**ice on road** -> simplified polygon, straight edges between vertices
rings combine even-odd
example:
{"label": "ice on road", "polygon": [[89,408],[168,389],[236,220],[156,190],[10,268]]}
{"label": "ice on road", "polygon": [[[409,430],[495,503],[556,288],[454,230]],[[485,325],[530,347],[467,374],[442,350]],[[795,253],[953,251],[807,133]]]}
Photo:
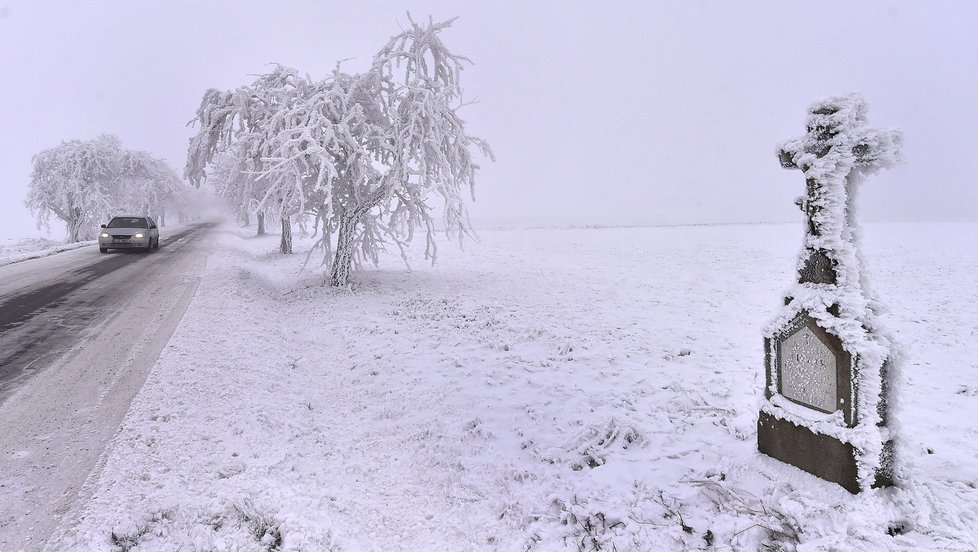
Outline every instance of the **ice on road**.
{"label": "ice on road", "polygon": [[100,254],[95,246],[0,267],[0,475],[0,550],[40,550],[65,513],[89,496],[84,482],[99,470],[100,458],[161,350],[179,322],[196,289],[209,246],[206,228],[195,226],[164,234],[160,249],[151,253]]}

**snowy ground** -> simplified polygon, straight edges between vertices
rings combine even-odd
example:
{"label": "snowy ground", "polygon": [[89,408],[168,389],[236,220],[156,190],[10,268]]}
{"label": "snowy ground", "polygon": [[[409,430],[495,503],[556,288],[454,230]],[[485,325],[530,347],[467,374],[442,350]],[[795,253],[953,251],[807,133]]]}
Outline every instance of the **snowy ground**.
{"label": "snowy ground", "polygon": [[53,240],[37,237],[32,238],[16,239],[5,238],[0,240],[0,266],[55,254],[65,251],[95,244],[96,240],[74,243],[67,243],[63,240]]}
{"label": "snowy ground", "polygon": [[555,550],[978,550],[978,430],[972,420],[978,412],[978,224],[870,224],[864,250],[877,292],[892,310],[883,319],[906,351],[899,411],[903,487],[855,495],[755,452],[755,426],[763,369],[761,328],[778,309],[782,291],[790,285],[801,238],[799,224],[660,228],[490,231],[463,252],[443,243],[439,265],[407,271],[393,258],[361,274],[354,290],[322,288],[315,272],[298,273],[305,256],[274,254],[278,237],[252,238],[246,230],[226,229],[206,268],[197,296],[128,413],[88,505],[52,549],[368,551]]}

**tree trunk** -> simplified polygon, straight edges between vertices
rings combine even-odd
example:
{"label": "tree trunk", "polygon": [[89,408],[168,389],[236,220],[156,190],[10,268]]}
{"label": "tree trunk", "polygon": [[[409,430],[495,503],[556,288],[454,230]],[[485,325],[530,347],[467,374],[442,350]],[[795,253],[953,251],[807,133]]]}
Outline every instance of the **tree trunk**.
{"label": "tree trunk", "polygon": [[243,213],[243,218],[244,226],[246,227],[250,226],[250,214],[246,209]]}
{"label": "tree trunk", "polygon": [[357,227],[363,216],[380,203],[387,195],[389,188],[385,186],[379,186],[368,199],[356,207],[345,211],[341,215],[338,230],[337,246],[330,277],[331,285],[339,287],[349,285],[352,270]]}
{"label": "tree trunk", "polygon": [[281,218],[282,229],[280,247],[280,252],[283,254],[293,254],[292,245],[292,239],[291,222],[289,216],[285,216]]}
{"label": "tree trunk", "polygon": [[166,211],[165,207],[161,207],[159,215],[158,227],[165,228],[166,224]]}
{"label": "tree trunk", "polygon": [[263,211],[258,211],[256,214],[258,227],[257,228],[257,236],[262,236],[266,234],[264,223],[265,216]]}
{"label": "tree trunk", "polygon": [[70,209],[70,220],[66,221],[69,237],[69,243],[76,243],[80,241],[80,233],[82,221],[80,210],[76,209]]}
{"label": "tree trunk", "polygon": [[330,278],[331,285],[339,287],[349,285],[354,252],[354,242],[356,227],[360,217],[354,211],[346,213],[342,216],[339,224],[336,250],[334,260],[332,264]]}

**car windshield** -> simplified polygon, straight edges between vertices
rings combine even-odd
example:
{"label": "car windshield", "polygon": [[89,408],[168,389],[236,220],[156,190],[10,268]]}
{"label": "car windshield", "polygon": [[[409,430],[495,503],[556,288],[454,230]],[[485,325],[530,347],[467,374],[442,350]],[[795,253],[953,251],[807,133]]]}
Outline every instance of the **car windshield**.
{"label": "car windshield", "polygon": [[148,228],[147,220],[145,218],[129,217],[115,217],[108,223],[107,228]]}

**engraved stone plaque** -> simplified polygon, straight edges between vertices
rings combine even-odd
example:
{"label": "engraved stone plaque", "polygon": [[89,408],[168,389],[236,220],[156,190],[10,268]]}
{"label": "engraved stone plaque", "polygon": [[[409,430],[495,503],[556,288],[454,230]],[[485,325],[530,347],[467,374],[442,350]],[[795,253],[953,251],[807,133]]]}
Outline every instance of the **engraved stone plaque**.
{"label": "engraved stone plaque", "polygon": [[828,413],[834,412],[837,408],[837,387],[836,358],[833,351],[806,325],[786,338],[781,345],[780,364],[781,394],[794,401]]}

